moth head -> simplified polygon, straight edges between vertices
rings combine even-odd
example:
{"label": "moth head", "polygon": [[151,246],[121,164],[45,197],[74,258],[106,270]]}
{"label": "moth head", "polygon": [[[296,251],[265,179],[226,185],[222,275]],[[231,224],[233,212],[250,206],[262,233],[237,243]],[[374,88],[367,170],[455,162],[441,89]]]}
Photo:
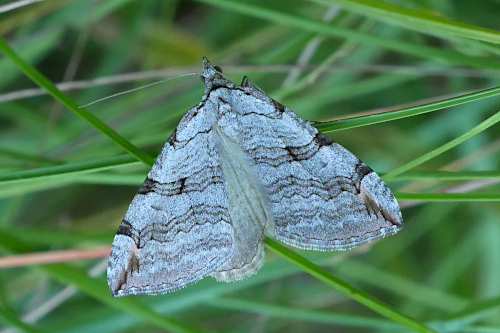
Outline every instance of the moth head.
{"label": "moth head", "polygon": [[218,78],[222,78],[224,77],[222,74],[222,69],[218,66],[212,66],[210,62],[209,62],[207,58],[203,57],[203,71],[201,75],[201,80],[204,82],[212,81]]}
{"label": "moth head", "polygon": [[222,74],[221,68],[216,66],[212,66],[209,61],[205,58],[203,58],[203,72],[201,73],[202,79],[205,84],[205,88],[204,93],[208,96],[209,92],[214,89],[222,87],[228,87],[226,88],[234,87],[234,83],[228,78]]}

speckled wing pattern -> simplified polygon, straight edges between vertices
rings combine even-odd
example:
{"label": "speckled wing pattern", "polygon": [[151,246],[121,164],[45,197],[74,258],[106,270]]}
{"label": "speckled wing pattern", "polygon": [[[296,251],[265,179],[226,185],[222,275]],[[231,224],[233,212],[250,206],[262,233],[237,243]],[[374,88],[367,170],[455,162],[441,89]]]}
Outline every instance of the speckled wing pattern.
{"label": "speckled wing pattern", "polygon": [[234,84],[204,58],[204,70],[205,92],[201,102],[188,111],[168,140],[139,191],[133,200],[115,236],[108,264],[108,283],[113,297],[134,294],[157,294],[173,291],[209,275],[226,282],[243,279],[257,272],[264,260],[264,234],[269,234],[286,243],[303,249],[322,250],[345,250],[373,240],[394,234],[403,227],[402,217],[396,200],[389,189],[376,173],[343,147],[336,143],[291,111],[269,97],[257,86],[245,77],[241,85]]}

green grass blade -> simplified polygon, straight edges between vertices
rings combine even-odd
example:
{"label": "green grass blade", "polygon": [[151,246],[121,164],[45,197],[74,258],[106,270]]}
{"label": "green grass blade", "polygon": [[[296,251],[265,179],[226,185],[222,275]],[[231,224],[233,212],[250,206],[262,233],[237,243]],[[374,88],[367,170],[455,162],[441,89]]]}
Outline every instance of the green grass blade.
{"label": "green grass blade", "polygon": [[8,309],[6,309],[1,306],[0,307],[0,322],[4,323],[5,325],[14,327],[18,329],[23,332],[30,333],[40,333],[45,332],[37,328],[22,321],[18,316]]}
{"label": "green grass blade", "polygon": [[[500,178],[500,171],[466,171],[460,172],[438,171],[431,171],[427,172],[423,171],[408,171],[404,173],[396,176],[390,180],[429,180],[431,179],[436,180],[459,181],[468,180],[485,179]],[[384,175],[380,176],[384,178]]]}
{"label": "green grass blade", "polygon": [[[60,180],[62,184],[70,180],[89,183],[124,184],[128,185],[139,184],[137,180],[144,176],[141,174],[119,174],[101,173],[90,175],[90,173],[94,173],[106,170],[112,170],[123,167],[139,165],[136,159],[128,155],[99,159],[84,162],[70,163],[64,165],[26,170],[0,174],[0,185],[9,186],[35,181],[41,181]],[[445,180],[455,181],[462,180],[487,179],[500,177],[500,171],[476,171],[458,172],[436,171],[429,172],[419,171],[409,171],[390,179],[393,180],[413,180],[422,179]]]}
{"label": "green grass blade", "polygon": [[467,299],[449,292],[428,285],[424,283],[413,281],[406,276],[391,273],[370,265],[351,259],[336,263],[335,269],[338,274],[351,281],[356,281],[356,283],[361,283],[366,286],[372,286],[392,295],[401,295],[406,297],[406,299],[414,304],[419,303],[429,310],[450,311],[461,309],[469,303]]}
{"label": "green grass blade", "polygon": [[424,12],[409,9],[401,7],[385,2],[377,0],[314,0],[312,1],[329,6],[335,5],[350,11],[373,18],[380,21],[391,23],[395,23],[406,28],[416,28],[417,30],[444,34],[449,34],[493,43],[500,44],[500,32],[493,30],[467,24],[428,14]]}
{"label": "green grass blade", "polygon": [[327,132],[340,130],[375,124],[422,114],[478,100],[489,97],[500,95],[500,86],[491,88],[468,94],[439,101],[407,108],[371,115],[338,120],[327,122],[314,124],[314,127],[323,132]]}
{"label": "green grass blade", "polygon": [[46,180],[57,179],[62,182],[75,177],[76,176],[88,173],[118,168],[127,166],[138,165],[137,159],[129,155],[123,155],[121,156],[99,159],[84,162],[70,163],[64,165],[33,169],[0,174],[0,183],[11,185],[35,180],[39,181]]}
{"label": "green grass blade", "polygon": [[101,232],[71,231],[55,229],[32,228],[15,226],[11,227],[6,227],[0,226],[0,232],[6,233],[26,244],[30,244],[34,246],[48,247],[52,246],[69,247],[87,246],[95,244],[96,245],[109,245],[110,239],[112,240],[117,231],[113,230],[105,230]]}
{"label": "green grass blade", "polygon": [[10,198],[30,193],[52,189],[72,183],[77,182],[70,179],[66,180],[61,180],[57,177],[53,177],[50,179],[45,179],[41,181],[35,181],[25,182],[14,184],[14,182],[6,186],[0,186],[0,198]]}
{"label": "green grass blade", "polygon": [[284,247],[271,239],[266,238],[265,242],[267,247],[297,266],[307,273],[313,276],[338,291],[366,306],[376,312],[386,317],[391,319],[400,324],[419,332],[437,332],[415,320],[400,313],[372,297],[360,291],[334,276],[324,269],[318,266],[296,253]]}
{"label": "green grass blade", "polygon": [[448,317],[448,320],[445,322],[451,322],[455,321],[457,322],[472,321],[478,317],[482,317],[484,313],[496,312],[500,306],[500,297],[497,297],[475,302],[466,307],[462,310],[455,313]]}
{"label": "green grass blade", "polygon": [[[478,100],[484,98],[495,96],[500,94],[500,86],[472,93],[423,105],[391,111],[379,114],[332,121],[313,125],[323,132],[327,132],[369,125],[378,123],[417,115],[438,110],[444,108]],[[134,164],[135,159],[126,156],[112,157],[113,158],[77,163],[60,166],[43,168],[9,173],[0,175],[0,182],[16,183],[31,180],[48,178],[67,174],[67,176],[75,175],[109,169],[116,167],[130,165]],[[413,176],[398,176],[397,179],[415,179],[419,178],[460,180],[458,179],[469,179],[485,177],[490,177],[490,175],[484,174],[478,174],[472,178],[470,173],[466,176],[465,174],[459,175],[455,173],[449,173],[446,177],[443,172],[438,176],[427,173],[418,175],[414,172]]]}
{"label": "green grass blade", "polygon": [[53,165],[62,164],[60,163],[62,162],[49,159],[42,156],[38,156],[29,154],[22,152],[6,148],[0,147],[0,156],[3,156],[11,158],[20,161],[33,162],[38,164]]}
{"label": "green grass blade", "polygon": [[155,324],[158,326],[170,331],[182,333],[205,332],[191,325],[186,324],[165,316],[156,312],[148,305],[133,298],[115,298],[111,297],[107,286],[96,279],[89,277],[85,271],[80,270],[68,265],[60,264],[46,265],[43,268],[54,278],[66,284],[75,285],[82,291],[105,304],[136,316],[140,317],[144,320]]}
{"label": "green grass blade", "polygon": [[17,65],[22,72],[38,85],[48,91],[52,96],[89,123],[100,132],[107,136],[116,143],[124,148],[128,152],[134,156],[140,161],[150,166],[154,164],[154,159],[118,134],[118,133],[109,127],[92,114],[83,108],[79,108],[79,105],[67,95],[62,92],[49,80],[15,53],[13,49],[9,47],[7,43],[0,37],[0,50]]}
{"label": "green grass blade", "polygon": [[[95,278],[89,277],[85,271],[63,264],[52,264],[50,265],[39,265],[39,267],[48,273],[55,279],[65,284],[77,286],[79,290],[84,292],[93,298],[109,306],[139,317],[148,322],[150,322],[164,329],[175,332],[184,333],[203,332],[203,331],[191,325],[183,323],[155,312],[151,307],[133,298],[111,298],[107,285]],[[4,229],[0,236],[0,245],[5,248],[14,253],[24,253],[33,251],[30,247],[24,244],[13,236],[6,233]]]}
{"label": "green grass blade", "polygon": [[500,111],[487,119],[464,134],[445,144],[440,147],[435,149],[430,152],[403,165],[384,175],[384,180],[389,180],[396,176],[417,166],[440,154],[441,154],[463,142],[479,133],[483,131],[500,121]]}
{"label": "green grass blade", "polygon": [[460,201],[500,201],[500,193],[394,193],[395,197],[399,200],[435,202]]}
{"label": "green grass blade", "polygon": [[92,184],[115,185],[122,185],[139,186],[144,180],[148,171],[143,172],[125,173],[121,173],[103,172],[82,174],[74,178],[75,182],[83,184]]}
{"label": "green grass blade", "polygon": [[239,2],[224,0],[196,0],[201,2],[206,3],[229,10],[287,26],[291,26],[301,30],[305,30],[330,36],[338,37],[373,45],[390,50],[420,57],[437,59],[456,64],[482,68],[500,68],[500,61],[492,59],[474,57],[455,52],[399,41],[391,38],[381,37],[359,32],[338,26],[331,26],[325,23],[284,13],[261,7],[255,6],[245,2]]}
{"label": "green grass blade", "polygon": [[385,319],[372,317],[331,312],[312,310],[275,305],[265,303],[249,301],[241,299],[218,298],[212,299],[206,302],[207,305],[213,306],[235,311],[236,310],[277,317],[287,318],[293,320],[303,320],[320,323],[325,323],[353,327],[364,327],[378,329],[397,329],[401,327],[393,322]]}

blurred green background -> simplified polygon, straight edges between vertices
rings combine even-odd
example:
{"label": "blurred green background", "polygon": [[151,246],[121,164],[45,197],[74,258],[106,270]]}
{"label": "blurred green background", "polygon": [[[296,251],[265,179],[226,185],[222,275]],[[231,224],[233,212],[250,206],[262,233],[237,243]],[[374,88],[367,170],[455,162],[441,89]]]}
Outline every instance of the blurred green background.
{"label": "blurred green background", "polygon": [[[271,96],[304,118],[321,122],[433,103],[431,112],[401,119],[395,113],[379,124],[375,116],[366,118],[373,125],[356,127],[351,122],[328,122],[326,133],[382,175],[417,159],[412,171],[386,178],[400,201],[406,228],[396,235],[351,251],[322,253],[296,250],[299,254],[400,313],[440,332],[500,332],[500,171],[500,126],[496,124],[500,103],[497,93],[472,95],[470,102],[462,104],[457,96],[500,86],[500,1],[435,0],[385,1],[369,0],[317,1],[207,0],[200,1],[52,0],[9,9],[10,1],[0,1],[0,35],[15,52],[82,105],[110,95],[183,73],[201,72],[201,56],[222,67],[225,74],[239,84],[245,74]],[[248,332],[407,332],[404,323],[385,318],[299,269],[270,250],[259,273],[241,282],[226,284],[208,278],[171,294],[113,299],[108,293],[105,276],[106,259],[73,260],[67,263],[0,268],[0,332],[138,332],[191,331]],[[16,254],[109,246],[125,210],[150,169],[27,78],[3,46],[0,57],[0,259]],[[91,105],[86,109],[133,144],[155,156],[184,113],[201,99],[204,87],[197,76],[186,76]],[[478,128],[469,139],[457,145],[452,141],[486,120],[489,128]],[[448,143],[449,147],[427,159],[424,155]],[[419,201],[404,200],[407,193],[419,193]],[[447,99],[457,106],[445,108],[438,102]],[[427,193],[446,193],[435,197]]]}

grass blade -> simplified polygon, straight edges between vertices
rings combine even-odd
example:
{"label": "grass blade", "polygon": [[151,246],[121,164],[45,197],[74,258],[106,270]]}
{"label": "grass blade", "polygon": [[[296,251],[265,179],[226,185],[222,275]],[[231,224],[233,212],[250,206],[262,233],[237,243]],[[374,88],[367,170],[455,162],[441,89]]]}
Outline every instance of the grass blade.
{"label": "grass blade", "polygon": [[40,333],[45,332],[35,327],[24,322],[20,319],[14,313],[8,309],[3,308],[5,307],[0,306],[0,322],[2,322],[6,325],[10,326],[15,327],[23,332],[30,333]]}
{"label": "grass blade", "polygon": [[408,171],[404,173],[399,175],[392,178],[392,180],[411,180],[424,179],[429,180],[431,179],[436,180],[459,181],[466,180],[485,179],[500,178],[500,171],[466,171],[460,172],[438,171],[431,171],[427,172],[423,171]]}
{"label": "grass blade", "polygon": [[379,123],[418,115],[450,107],[455,106],[489,97],[500,95],[500,87],[494,87],[472,93],[435,102],[407,108],[370,115],[319,123],[313,125],[319,130],[323,132],[327,132],[340,130],[375,124]]}
{"label": "grass blade", "polygon": [[364,305],[376,312],[386,317],[391,319],[400,324],[408,327],[413,330],[420,332],[437,332],[422,324],[400,313],[372,297],[360,291],[341,280],[337,278],[327,271],[311,262],[298,254],[290,250],[270,239],[266,238],[266,247],[275,252],[287,260],[293,263],[304,271],[325,283],[331,287]]}
{"label": "grass blade", "polygon": [[84,162],[70,163],[64,165],[33,169],[0,174],[0,183],[11,185],[36,180],[44,180],[57,179],[62,182],[72,178],[75,176],[88,173],[135,165],[138,163],[136,159],[129,155],[123,155],[121,156],[99,159]]}
{"label": "grass blade", "polygon": [[394,193],[395,197],[400,200],[435,202],[460,201],[500,201],[500,194],[496,193]]}
{"label": "grass blade", "polygon": [[443,60],[450,63],[482,68],[500,68],[500,62],[496,60],[492,59],[474,57],[451,51],[443,50],[436,48],[398,41],[391,38],[381,37],[369,34],[363,33],[337,26],[331,26],[325,23],[280,12],[265,8],[252,5],[246,2],[239,2],[224,0],[196,0],[198,1],[247,15],[273,22],[281,25],[290,26],[301,30],[305,30],[330,36],[338,37],[373,45],[390,50],[419,57]]}
{"label": "grass blade", "polygon": [[340,313],[295,308],[269,304],[265,303],[249,301],[241,299],[218,298],[207,301],[206,304],[230,310],[235,310],[249,312],[277,317],[287,318],[293,320],[303,320],[320,323],[325,323],[353,327],[365,327],[377,329],[396,329],[400,328],[397,324],[386,319]]}
{"label": "grass blade", "polygon": [[[186,324],[165,316],[156,312],[149,306],[133,298],[114,298],[110,296],[109,291],[106,285],[97,279],[89,277],[85,271],[63,264],[53,264],[51,265],[42,265],[38,266],[48,273],[55,279],[63,283],[70,285],[76,285],[79,289],[95,299],[103,303],[128,313],[132,315],[141,317],[145,321],[153,323],[158,326],[170,331],[184,333],[203,332],[203,331],[191,325]],[[4,229],[0,235],[0,244],[11,252],[16,253],[34,252],[30,248],[12,235],[8,235]]]}
{"label": "grass blade", "polygon": [[386,174],[383,179],[386,180],[391,180],[396,176],[402,173],[411,169],[416,166],[421,164],[441,154],[463,142],[490,127],[500,121],[500,111],[487,119],[464,134],[445,144],[440,147],[435,149],[430,152],[419,157],[401,166]]}
{"label": "grass blade", "polygon": [[492,43],[500,44],[500,32],[493,30],[467,24],[428,14],[424,12],[409,9],[397,6],[386,2],[375,0],[313,0],[313,2],[320,3],[328,6],[337,5],[347,10],[376,19],[383,22],[394,23],[406,28],[412,28],[420,31],[454,35]]}
{"label": "grass blade", "polygon": [[121,136],[115,131],[109,127],[92,114],[83,108],[79,108],[79,105],[67,95],[62,92],[49,80],[15,53],[13,49],[9,47],[7,43],[0,37],[0,50],[17,65],[22,72],[38,85],[48,91],[52,96],[89,123],[100,132],[107,136],[116,143],[124,148],[128,152],[134,156],[140,161],[150,166],[154,164],[154,159]]}

